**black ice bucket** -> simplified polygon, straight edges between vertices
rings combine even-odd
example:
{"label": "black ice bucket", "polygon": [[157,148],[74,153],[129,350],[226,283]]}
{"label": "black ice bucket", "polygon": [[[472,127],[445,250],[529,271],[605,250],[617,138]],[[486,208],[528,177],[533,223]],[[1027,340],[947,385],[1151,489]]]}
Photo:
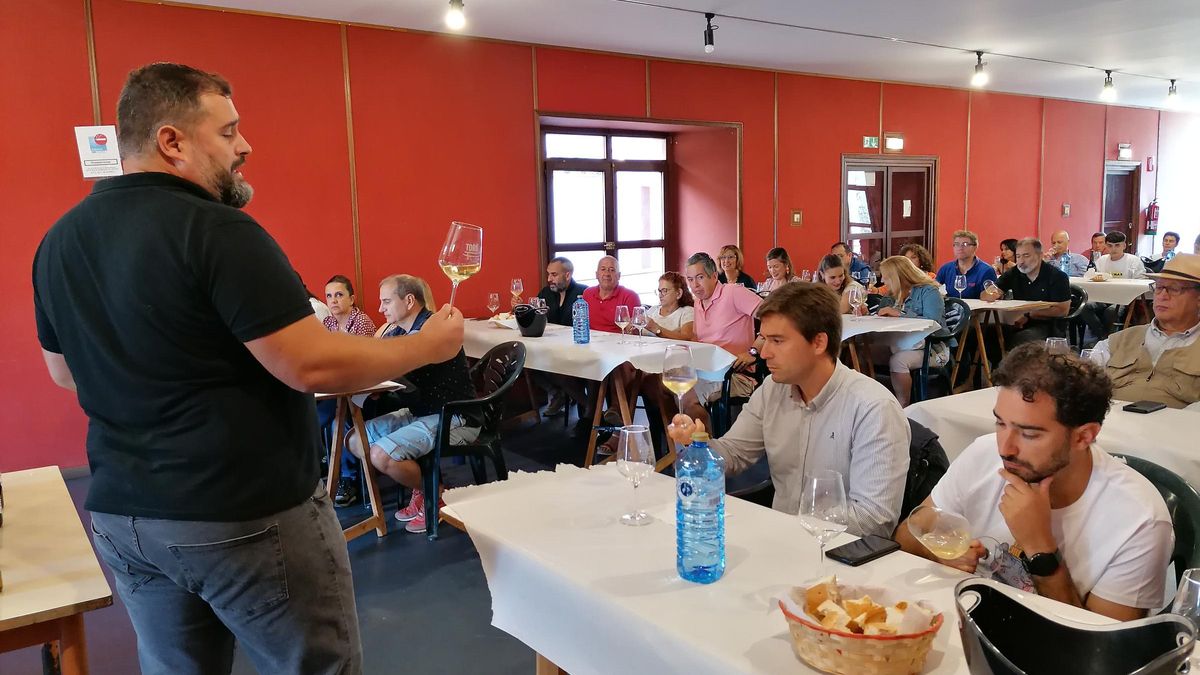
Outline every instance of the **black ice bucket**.
{"label": "black ice bucket", "polygon": [[519,304],[513,310],[513,314],[517,322],[521,335],[525,337],[541,337],[546,327],[547,321],[547,311],[543,309],[536,309],[528,304]]}

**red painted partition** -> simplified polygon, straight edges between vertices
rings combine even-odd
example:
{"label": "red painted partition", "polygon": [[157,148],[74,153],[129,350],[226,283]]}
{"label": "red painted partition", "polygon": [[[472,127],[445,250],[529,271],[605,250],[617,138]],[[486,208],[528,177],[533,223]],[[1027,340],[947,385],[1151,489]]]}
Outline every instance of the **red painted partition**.
{"label": "red painted partition", "polygon": [[438,303],[448,302],[450,284],[437,267],[437,257],[451,220],[462,220],[485,228],[483,271],[462,284],[456,304],[468,315],[484,316],[488,291],[497,292],[506,300],[511,277],[522,277],[527,294],[535,294],[545,282],[539,262],[535,145],[531,47],[376,29],[349,28],[349,42],[359,195],[361,252],[364,278],[361,296],[368,307],[377,308],[377,281],[391,273],[408,273],[422,276],[431,284]]}
{"label": "red painted partition", "polygon": [[882,96],[883,132],[903,132],[905,141],[904,155],[931,155],[939,157],[937,204],[935,215],[935,231],[932,252],[936,259],[950,258],[952,233],[964,226],[965,216],[967,123],[968,92],[958,90],[902,85],[884,84]]}
{"label": "red painted partition", "polygon": [[55,386],[46,372],[34,325],[31,267],[36,247],[51,224],[91,189],[81,177],[72,126],[92,124],[83,6],[76,0],[47,0],[34,3],[0,2],[0,124],[10,130],[0,154],[0,238],[0,285],[10,292],[9,312],[10,322],[0,354],[0,426],[6,439],[0,454],[0,472],[52,464],[76,466],[86,463],[84,445],[85,419],[73,394]]}
{"label": "red painted partition", "polygon": [[94,19],[102,114],[106,123],[115,123],[115,105],[128,71],[152,61],[176,61],[221,74],[230,81],[241,120],[241,129],[254,149],[242,172],[255,188],[255,196],[247,210],[277,239],[312,291],[321,297],[326,279],[338,273],[354,276],[354,257],[340,35],[336,25],[250,15],[110,0],[94,0]]}
{"label": "red painted partition", "polygon": [[[781,74],[779,78],[779,242],[802,268],[814,265],[840,237],[842,155],[848,153],[876,153],[880,151],[863,149],[862,136],[879,136],[880,83],[875,82]],[[798,227],[791,225],[792,209],[803,210],[803,223]]]}
{"label": "red painted partition", "polygon": [[[1042,99],[1038,98],[989,93],[973,92],[971,98],[967,228],[977,233],[981,239],[978,255],[989,262],[997,255],[1000,240],[1037,235],[1041,155]],[[943,238],[943,258],[950,259],[951,253]]]}
{"label": "red painted partition", "polygon": [[646,75],[647,67],[645,59],[542,47],[536,47],[537,107],[540,112],[574,113],[599,116],[646,117]]}
{"label": "red painted partition", "polygon": [[720,247],[737,241],[737,130],[730,127],[712,127],[701,130],[677,133],[674,137],[671,169],[668,174],[675,198],[675,215],[679,222],[678,241],[668,248],[667,269],[684,272],[688,256],[699,251],[706,251],[715,258],[719,255]]}
{"label": "red painted partition", "polygon": [[[1105,125],[1105,107],[1100,105],[1047,99],[1045,103],[1044,152],[1040,236],[1045,243],[1055,230],[1066,229],[1073,242],[1090,241],[1090,235],[1101,227],[1103,176],[1103,148]],[[1061,212],[1063,203],[1071,204],[1070,216],[1063,217]]]}
{"label": "red painted partition", "polygon": [[770,72],[659,61],[650,61],[651,116],[664,119],[736,122],[742,123],[741,185],[742,247],[746,253],[748,274],[761,278],[765,273],[764,255],[773,244],[774,152],[774,74]]}

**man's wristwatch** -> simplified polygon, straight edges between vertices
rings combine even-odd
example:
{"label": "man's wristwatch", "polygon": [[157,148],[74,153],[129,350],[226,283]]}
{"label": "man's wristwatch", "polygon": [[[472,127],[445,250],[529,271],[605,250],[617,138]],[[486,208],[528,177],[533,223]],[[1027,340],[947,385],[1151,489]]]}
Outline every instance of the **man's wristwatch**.
{"label": "man's wristwatch", "polygon": [[756,358],[759,357],[759,353],[758,349],[753,346],[749,348],[748,353],[752,356]]}
{"label": "man's wristwatch", "polygon": [[1027,572],[1034,576],[1045,577],[1053,575],[1059,568],[1061,564],[1061,556],[1058,550],[1051,552],[1037,553],[1028,558],[1025,553],[1021,551],[1020,560]]}

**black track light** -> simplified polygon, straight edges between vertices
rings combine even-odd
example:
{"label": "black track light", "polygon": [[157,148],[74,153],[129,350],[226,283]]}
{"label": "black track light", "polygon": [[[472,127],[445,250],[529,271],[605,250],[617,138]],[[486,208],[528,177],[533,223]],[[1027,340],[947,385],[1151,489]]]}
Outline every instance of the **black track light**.
{"label": "black track light", "polygon": [[711,53],[715,50],[714,41],[714,31],[720,27],[713,25],[712,21],[717,16],[713,13],[705,13],[706,21],[706,27],[703,34],[704,36],[704,49],[705,53]]}

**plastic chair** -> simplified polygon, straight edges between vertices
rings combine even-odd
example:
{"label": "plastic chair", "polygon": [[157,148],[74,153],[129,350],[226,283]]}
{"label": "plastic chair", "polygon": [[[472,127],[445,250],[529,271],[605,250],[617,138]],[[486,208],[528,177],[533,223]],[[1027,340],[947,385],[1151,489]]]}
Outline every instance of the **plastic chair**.
{"label": "plastic chair", "polygon": [[[950,380],[950,375],[953,371],[955,350],[954,345],[971,324],[972,313],[968,305],[960,298],[946,297],[945,302],[945,328],[940,329],[926,338],[922,365],[915,383],[916,391],[915,401],[927,400],[929,376],[931,369],[946,380],[948,392],[953,389],[953,384]],[[944,366],[931,368],[928,364],[933,343],[945,343],[950,353],[950,358]]]}
{"label": "plastic chair", "polygon": [[[492,461],[498,480],[507,480],[508,474],[500,443],[500,426],[504,407],[503,398],[521,375],[526,355],[524,343],[514,341],[497,345],[488,351],[472,368],[471,375],[479,395],[477,399],[450,402],[443,405],[433,451],[418,460],[422,472],[428,540],[436,540],[438,535],[440,466],[441,458],[459,456],[468,458],[476,485],[486,481],[485,458]],[[469,416],[481,420],[480,432],[472,443],[457,445],[450,444],[450,429],[452,418],[456,416]]]}
{"label": "plastic chair", "polygon": [[1077,350],[1083,343],[1086,325],[1080,316],[1086,307],[1089,300],[1087,292],[1082,288],[1075,286],[1071,286],[1070,312],[1065,318],[1068,325],[1068,338],[1072,346]]}
{"label": "plastic chair", "polygon": [[1200,493],[1183,478],[1171,471],[1147,460],[1132,456],[1112,453],[1114,457],[1121,459],[1129,466],[1148,479],[1158,489],[1164,500],[1172,520],[1175,537],[1175,546],[1170,559],[1174,566],[1177,587],[1186,569],[1200,567]]}

